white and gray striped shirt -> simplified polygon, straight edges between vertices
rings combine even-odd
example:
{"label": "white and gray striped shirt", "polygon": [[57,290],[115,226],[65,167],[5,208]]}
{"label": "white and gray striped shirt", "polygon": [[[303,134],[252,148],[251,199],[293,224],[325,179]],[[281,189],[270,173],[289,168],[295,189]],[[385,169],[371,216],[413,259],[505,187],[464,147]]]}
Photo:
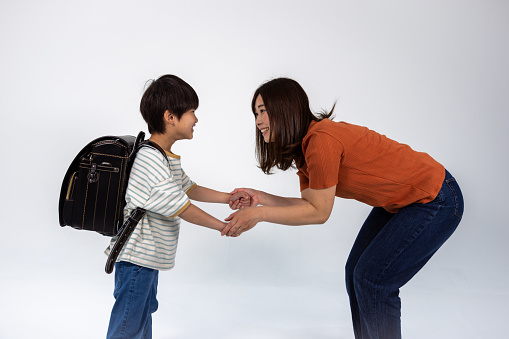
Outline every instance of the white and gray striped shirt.
{"label": "white and gray striped shirt", "polygon": [[[139,223],[118,257],[117,261],[125,261],[149,268],[160,270],[168,270],[173,268],[178,240],[180,224],[180,217],[177,216],[191,204],[187,194],[197,185],[188,178],[181,166],[180,157],[167,152],[170,163],[168,164],[159,151],[149,147],[144,147],[139,150],[134,161],[130,175],[126,195],[126,206],[124,210],[124,218],[126,218],[134,208],[139,207],[146,209],[146,214]],[[114,236],[105,252],[108,256],[116,238]]]}

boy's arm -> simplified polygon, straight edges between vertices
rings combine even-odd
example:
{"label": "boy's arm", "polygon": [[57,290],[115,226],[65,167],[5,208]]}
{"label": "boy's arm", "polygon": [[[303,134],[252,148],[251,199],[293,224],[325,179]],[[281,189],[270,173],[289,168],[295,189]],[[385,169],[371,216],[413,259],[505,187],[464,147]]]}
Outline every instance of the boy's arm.
{"label": "boy's arm", "polygon": [[202,202],[213,203],[229,203],[231,194],[217,191],[208,188],[197,185],[192,191],[188,193],[188,197],[193,200]]}
{"label": "boy's arm", "polygon": [[238,209],[250,206],[252,203],[250,195],[244,192],[226,193],[217,191],[204,187],[196,185],[188,194],[189,198],[196,201],[212,203],[222,203],[229,204],[230,208],[234,209]]}
{"label": "boy's arm", "polygon": [[221,232],[226,225],[227,224],[223,222],[210,215],[196,206],[191,203],[184,211],[179,214],[179,217],[188,222],[191,223],[213,229]]}

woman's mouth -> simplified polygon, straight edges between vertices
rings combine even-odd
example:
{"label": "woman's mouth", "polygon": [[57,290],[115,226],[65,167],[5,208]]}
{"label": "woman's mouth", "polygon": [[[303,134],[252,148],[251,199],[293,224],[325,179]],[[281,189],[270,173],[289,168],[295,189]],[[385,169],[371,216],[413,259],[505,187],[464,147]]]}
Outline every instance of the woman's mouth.
{"label": "woman's mouth", "polygon": [[260,132],[263,134],[261,135],[265,135],[269,130],[268,126],[267,128],[260,129]]}

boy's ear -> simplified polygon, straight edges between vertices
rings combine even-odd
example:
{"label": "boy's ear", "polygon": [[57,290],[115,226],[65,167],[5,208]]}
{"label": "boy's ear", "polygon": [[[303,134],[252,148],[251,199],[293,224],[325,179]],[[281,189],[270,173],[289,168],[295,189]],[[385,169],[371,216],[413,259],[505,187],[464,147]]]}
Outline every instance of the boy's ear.
{"label": "boy's ear", "polygon": [[164,120],[167,122],[165,123],[172,124],[172,126],[175,120],[175,116],[168,110],[166,110],[164,114]]}

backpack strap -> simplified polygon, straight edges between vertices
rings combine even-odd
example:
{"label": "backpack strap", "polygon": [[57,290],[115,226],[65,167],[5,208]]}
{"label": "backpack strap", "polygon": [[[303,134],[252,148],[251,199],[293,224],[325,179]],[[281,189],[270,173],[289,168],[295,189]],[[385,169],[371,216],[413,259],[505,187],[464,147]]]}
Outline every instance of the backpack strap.
{"label": "backpack strap", "polygon": [[166,159],[166,160],[168,164],[170,163],[167,155],[165,151],[156,143],[150,140],[146,140],[142,142],[141,142],[138,147],[138,150],[142,148],[143,147],[149,147],[153,148],[157,150],[162,154],[164,159]]}
{"label": "backpack strap", "polygon": [[113,271],[114,265],[119,254],[122,249],[133,232],[140,220],[142,219],[146,212],[146,210],[138,207],[132,211],[130,215],[127,219],[122,226],[117,239],[112,249],[111,250],[106,263],[105,268],[106,273],[109,274]]}
{"label": "backpack strap", "polygon": [[[139,207],[138,207],[132,211],[128,218],[121,227],[118,237],[109,254],[105,267],[105,272],[108,274],[112,273],[116,261],[122,249],[127,242],[140,220],[141,220],[147,211]],[[150,140],[143,141],[144,137],[144,133],[140,132],[137,138],[131,154],[130,155],[130,160],[131,166],[138,151],[143,147],[150,147],[159,151],[169,164],[169,160],[165,151],[156,143]]]}

